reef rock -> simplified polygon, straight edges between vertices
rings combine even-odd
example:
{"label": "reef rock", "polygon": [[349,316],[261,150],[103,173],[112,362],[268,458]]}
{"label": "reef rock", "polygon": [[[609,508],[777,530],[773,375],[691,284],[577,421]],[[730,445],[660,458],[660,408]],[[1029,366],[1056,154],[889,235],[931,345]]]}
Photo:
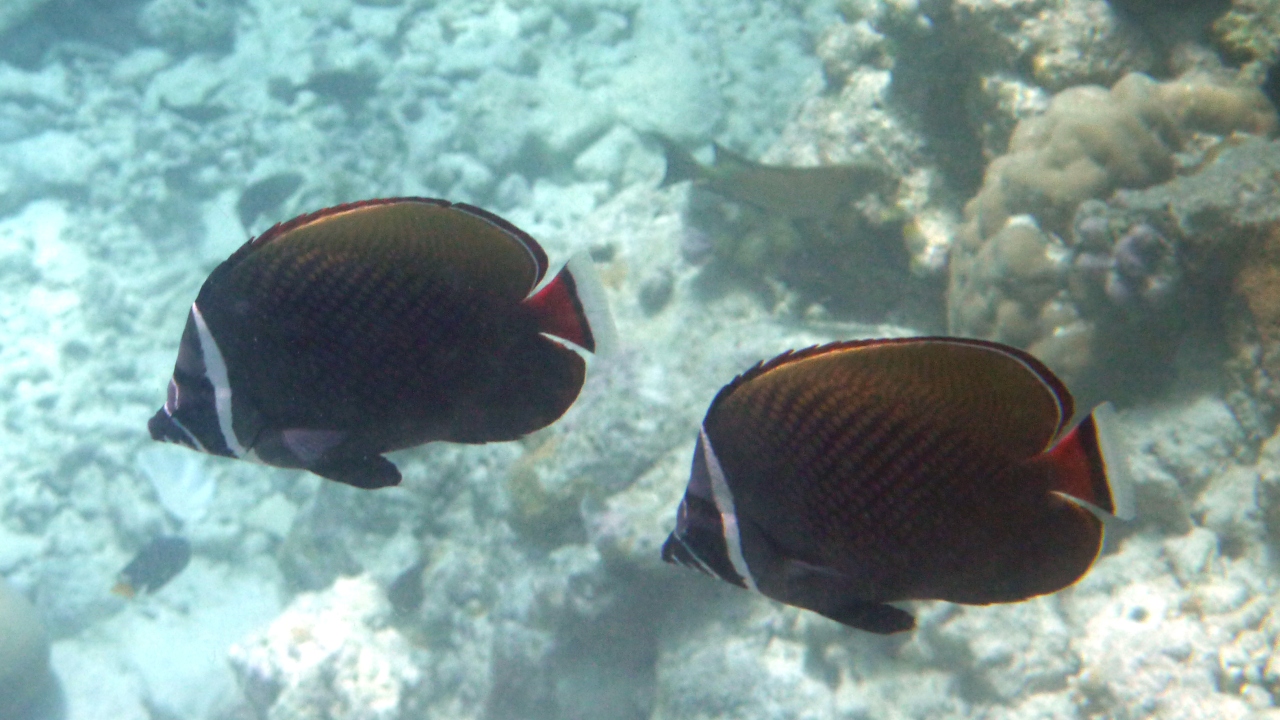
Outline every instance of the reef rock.
{"label": "reef rock", "polygon": [[1274,63],[1280,50],[1280,3],[1276,0],[1234,0],[1229,11],[1217,19],[1212,26],[1214,37],[1222,47],[1235,56],[1254,61],[1261,65]]}
{"label": "reef rock", "polygon": [[1190,264],[1179,253],[1195,254],[1194,248],[1184,247],[1185,223],[1174,217],[1147,214],[1107,215],[1085,201],[1108,198],[1119,189],[1157,186],[1178,174],[1195,175],[1195,159],[1230,133],[1272,134],[1278,126],[1275,111],[1258,90],[1197,74],[1161,84],[1144,75],[1129,74],[1109,90],[1094,86],[1073,87],[1056,95],[1044,113],[1018,123],[1006,153],[988,165],[982,187],[965,208],[965,220],[952,251],[948,314],[952,333],[994,339],[1028,348],[1075,385],[1106,385],[1111,378],[1098,378],[1102,365],[1123,365],[1127,353],[1170,358],[1178,332],[1175,299],[1185,272],[1187,284],[1204,283],[1207,269]]}
{"label": "reef rock", "polygon": [[1280,405],[1280,388],[1274,381],[1280,377],[1280,179],[1280,142],[1249,138],[1225,145],[1194,173],[1146,190],[1116,193],[1105,216],[1122,226],[1137,219],[1163,227],[1177,248],[1180,263],[1194,297],[1202,306],[1212,303],[1222,308],[1228,341],[1234,353],[1227,366],[1233,383],[1227,399],[1255,444],[1272,434]]}
{"label": "reef rock", "polygon": [[49,0],[8,0],[0,6],[0,34],[18,25],[27,19],[39,8]]}
{"label": "reef rock", "polygon": [[407,639],[388,625],[391,609],[381,589],[367,577],[341,578],[326,592],[302,594],[265,630],[230,648],[229,659],[245,694],[258,716],[275,720],[393,720],[415,716],[414,690],[423,681]]}
{"label": "reef rock", "polygon": [[50,669],[50,643],[38,614],[34,607],[0,578],[0,717],[16,720],[33,717],[39,703],[56,689],[56,681]]}

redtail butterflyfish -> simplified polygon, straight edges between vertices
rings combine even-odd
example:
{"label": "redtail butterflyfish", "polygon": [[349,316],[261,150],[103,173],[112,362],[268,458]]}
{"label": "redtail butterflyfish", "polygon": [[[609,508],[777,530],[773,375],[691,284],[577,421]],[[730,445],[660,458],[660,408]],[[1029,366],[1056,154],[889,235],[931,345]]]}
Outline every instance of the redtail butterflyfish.
{"label": "redtail butterflyfish", "polygon": [[356,202],[310,213],[278,225],[245,244],[209,275],[189,312],[165,404],[148,423],[152,437],[216,455],[248,459],[279,467],[298,468],[364,489],[398,484],[401,472],[382,454],[434,441],[478,443],[516,439],[556,421],[576,399],[585,379],[584,353],[599,353],[612,342],[614,326],[587,253],[576,255],[548,282],[540,286],[548,267],[548,256],[532,237],[504,219],[471,205],[424,198],[393,198]]}
{"label": "redtail butterflyfish", "polygon": [[914,617],[891,602],[931,599],[978,605],[1019,601],[1067,588],[1084,575],[1101,552],[1105,519],[1133,517],[1132,488],[1113,409],[1104,403],[1069,430],[1075,404],[1065,385],[1037,359],[1016,348],[978,340],[929,337],[845,342],[787,353],[749,369],[718,392],[706,415],[695,448],[691,477],[672,532],[662,548],[662,558],[863,630],[885,634],[913,629]]}

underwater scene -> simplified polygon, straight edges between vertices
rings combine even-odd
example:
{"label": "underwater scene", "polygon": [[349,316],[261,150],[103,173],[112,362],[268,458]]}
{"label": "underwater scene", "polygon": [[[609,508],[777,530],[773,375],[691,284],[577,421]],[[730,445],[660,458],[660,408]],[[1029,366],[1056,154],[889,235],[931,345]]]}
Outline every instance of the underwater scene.
{"label": "underwater scene", "polygon": [[1173,720],[1280,720],[1280,0],[0,0],[0,720]]}

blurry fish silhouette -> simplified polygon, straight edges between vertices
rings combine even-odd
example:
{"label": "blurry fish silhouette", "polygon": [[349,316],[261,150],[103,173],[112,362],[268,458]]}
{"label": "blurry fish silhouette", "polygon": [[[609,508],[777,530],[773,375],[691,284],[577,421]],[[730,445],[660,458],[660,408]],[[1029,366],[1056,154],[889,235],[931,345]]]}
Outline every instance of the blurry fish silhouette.
{"label": "blurry fish silhouette", "polygon": [[1099,514],[1132,517],[1132,490],[1110,405],[1102,405],[1069,432],[1063,432],[1075,409],[1066,387],[1034,357],[1014,348],[984,341],[928,337],[838,343],[784,354],[747,371],[719,391],[705,417],[675,529],[662,547],[663,558],[866,631],[889,634],[914,628],[913,616],[887,602],[917,599],[938,599],[967,604],[1014,602],[1063,589],[1081,578],[1099,554],[1104,530]]}
{"label": "blurry fish silhouette", "polygon": [[182,572],[190,562],[191,550],[189,542],[182,537],[174,536],[159,536],[144,546],[121,571],[112,592],[127,598],[133,598],[139,593],[148,593],[156,591]]}
{"label": "blurry fish silhouette", "polygon": [[585,361],[565,343],[596,353],[612,344],[613,329],[603,292],[586,253],[576,254],[556,277],[534,293],[547,270],[547,255],[532,237],[497,216],[468,205],[423,198],[391,198],[347,204],[304,215],[278,225],[245,244],[209,275],[189,313],[166,403],[148,423],[152,437],[213,454],[302,469],[364,489],[398,484],[401,473],[381,453],[438,440],[473,443],[516,439],[557,420],[575,400],[584,381]]}
{"label": "blurry fish silhouette", "polygon": [[768,165],[757,163],[713,143],[714,159],[710,166],[701,165],[689,152],[669,138],[650,132],[649,136],[663,147],[666,164],[666,170],[660,187],[688,180],[703,184],[717,195],[795,220],[828,221],[847,209],[852,202],[871,192],[889,190],[894,180],[885,167],[872,163],[802,167]]}
{"label": "blurry fish silhouette", "polygon": [[426,559],[420,559],[397,575],[387,588],[386,593],[388,601],[396,612],[405,615],[416,612],[421,606],[425,598],[425,594],[423,586],[423,574],[427,564]]}

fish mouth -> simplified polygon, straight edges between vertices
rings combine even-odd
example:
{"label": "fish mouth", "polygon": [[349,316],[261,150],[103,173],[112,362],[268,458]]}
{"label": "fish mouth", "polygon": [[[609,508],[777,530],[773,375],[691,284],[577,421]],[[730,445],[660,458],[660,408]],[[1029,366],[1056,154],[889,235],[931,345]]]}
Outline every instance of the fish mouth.
{"label": "fish mouth", "polygon": [[661,550],[661,557],[666,562],[674,564],[679,564],[676,555],[677,541],[673,532],[668,537],[664,543]]}
{"label": "fish mouth", "polygon": [[171,416],[166,408],[162,407],[148,422],[148,430],[153,440],[181,445],[199,451],[204,451],[202,444],[176,420]]}
{"label": "fish mouth", "polygon": [[714,578],[718,577],[692,550],[676,532],[672,532],[664,542],[661,552],[662,559],[669,563],[698,570]]}

